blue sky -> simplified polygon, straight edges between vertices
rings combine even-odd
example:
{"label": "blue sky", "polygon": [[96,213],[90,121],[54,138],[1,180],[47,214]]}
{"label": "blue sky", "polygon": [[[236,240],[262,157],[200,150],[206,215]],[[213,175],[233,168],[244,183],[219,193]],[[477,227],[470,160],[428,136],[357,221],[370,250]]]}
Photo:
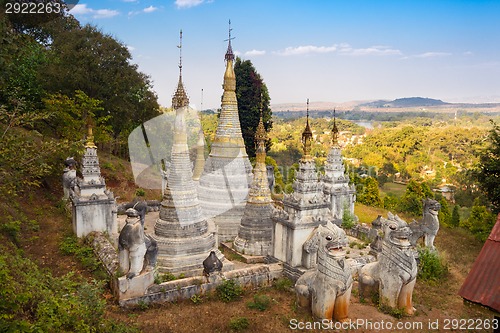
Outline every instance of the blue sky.
{"label": "blue sky", "polygon": [[151,76],[157,94],[162,105],[169,106],[178,78],[178,57],[179,29],[183,30],[183,79],[192,104],[200,108],[203,88],[203,109],[220,107],[221,87],[224,70],[224,54],[227,46],[228,20],[232,21],[233,48],[242,58],[251,60],[269,88],[271,103],[303,103],[308,97],[311,101],[340,103],[354,100],[387,99],[416,96],[436,98],[454,102],[500,102],[500,1],[390,0],[287,0],[83,0],[70,12],[81,22],[96,25],[128,46],[135,62],[141,71]]}

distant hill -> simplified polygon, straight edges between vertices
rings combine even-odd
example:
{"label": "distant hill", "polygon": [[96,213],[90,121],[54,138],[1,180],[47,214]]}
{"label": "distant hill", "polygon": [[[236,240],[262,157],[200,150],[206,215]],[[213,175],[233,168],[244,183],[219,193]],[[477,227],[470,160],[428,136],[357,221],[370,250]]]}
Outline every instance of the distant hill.
{"label": "distant hill", "polygon": [[418,97],[411,97],[407,98],[402,98],[396,99],[392,101],[382,100],[373,101],[368,103],[361,104],[358,106],[377,107],[395,107],[393,108],[410,107],[439,106],[448,105],[449,103],[444,102],[441,100],[428,98]]}
{"label": "distant hill", "polygon": [[[327,102],[311,102],[308,109],[312,112],[332,111],[335,109],[340,112],[345,111],[390,112],[401,111],[405,111],[417,108],[417,109],[424,108],[444,110],[452,110],[453,108],[468,109],[487,109],[496,112],[500,111],[500,103],[450,103],[437,99],[418,97],[408,97],[392,100],[385,100],[381,99],[377,100],[353,101],[341,103]],[[271,108],[273,112],[305,112],[306,108],[306,103],[284,103],[282,104],[272,104]]]}

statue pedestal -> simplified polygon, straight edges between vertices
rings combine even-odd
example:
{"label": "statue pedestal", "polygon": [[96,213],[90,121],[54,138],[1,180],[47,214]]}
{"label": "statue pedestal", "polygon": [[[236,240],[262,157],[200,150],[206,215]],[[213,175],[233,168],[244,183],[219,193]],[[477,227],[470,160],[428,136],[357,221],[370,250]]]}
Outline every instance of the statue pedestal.
{"label": "statue pedestal", "polygon": [[118,278],[118,287],[116,290],[117,295],[116,295],[119,300],[125,300],[138,297],[145,295],[147,290],[150,286],[154,284],[154,271],[150,271],[141,274],[130,279],[125,276]]}
{"label": "statue pedestal", "polygon": [[86,197],[76,196],[72,198],[72,218],[73,230],[77,237],[84,237],[93,231],[102,232],[107,232],[109,236],[113,239],[117,236],[118,230],[116,215],[116,203],[114,198],[110,198],[104,195],[100,196],[94,195],[88,198]]}

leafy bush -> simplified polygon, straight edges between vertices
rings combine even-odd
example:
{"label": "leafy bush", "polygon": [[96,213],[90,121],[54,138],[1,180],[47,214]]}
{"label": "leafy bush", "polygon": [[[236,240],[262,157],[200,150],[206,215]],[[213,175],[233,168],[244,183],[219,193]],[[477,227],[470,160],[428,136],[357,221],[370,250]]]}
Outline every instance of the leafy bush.
{"label": "leafy bush", "polygon": [[232,301],[233,301],[240,297],[243,292],[243,289],[233,280],[226,280],[216,288],[216,292],[220,300],[221,300],[226,303]]}
{"label": "leafy bush", "polygon": [[40,270],[36,264],[11,248],[7,250],[5,246],[0,246],[0,295],[0,332],[137,332],[136,328],[104,319],[105,301],[102,297],[104,283],[95,281],[89,283],[75,277],[73,273],[57,278],[46,270]]}
{"label": "leafy bush", "polygon": [[446,275],[448,271],[448,268],[443,258],[439,255],[437,251],[434,251],[427,248],[418,248],[419,259],[418,270],[418,278],[425,281],[436,282],[438,281]]}
{"label": "leafy bush", "polygon": [[343,212],[342,223],[342,227],[346,229],[350,229],[356,225],[356,223],[353,215],[350,213],[349,208],[347,204],[345,204],[344,207]]}
{"label": "leafy bush", "polygon": [[264,311],[269,307],[270,303],[271,300],[269,296],[256,294],[253,298],[254,298],[253,302],[248,302],[247,304],[248,308],[253,309],[259,310],[260,311]]}
{"label": "leafy bush", "polygon": [[235,317],[237,318],[232,318],[229,323],[229,327],[231,330],[238,331],[242,331],[248,328],[249,326],[249,322],[247,318],[243,317]]}
{"label": "leafy bush", "polygon": [[146,193],[144,189],[140,188],[138,188],[135,193],[136,196],[139,197],[144,197]]}
{"label": "leafy bush", "polygon": [[294,284],[293,283],[290,279],[286,278],[279,278],[274,282],[274,286],[277,290],[282,291],[290,291]]}
{"label": "leafy bush", "polygon": [[176,280],[177,278],[174,274],[170,273],[166,273],[164,274],[160,274],[155,277],[155,283],[158,284],[165,282],[172,281]]}
{"label": "leafy bush", "polygon": [[21,222],[16,220],[13,220],[11,216],[7,216],[7,221],[0,224],[0,232],[1,232],[9,238],[14,244],[18,245],[19,243],[19,233],[21,229]]}

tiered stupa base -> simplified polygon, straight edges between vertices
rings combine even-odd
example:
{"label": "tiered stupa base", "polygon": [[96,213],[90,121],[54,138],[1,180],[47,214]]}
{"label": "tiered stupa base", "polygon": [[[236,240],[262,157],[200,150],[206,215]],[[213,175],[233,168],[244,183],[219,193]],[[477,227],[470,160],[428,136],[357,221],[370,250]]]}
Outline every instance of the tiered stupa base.
{"label": "tiered stupa base", "polygon": [[230,158],[214,156],[209,156],[205,164],[205,169],[199,181],[199,200],[203,211],[204,217],[214,222],[217,227],[218,236],[220,241],[234,240],[238,233],[238,229],[245,210],[245,206],[248,194],[248,188],[252,178],[252,168],[248,158],[240,153],[235,158]]}
{"label": "tiered stupa base", "polygon": [[233,244],[233,248],[240,253],[248,255],[260,256],[264,256],[272,254],[272,246],[273,224],[271,217],[272,211],[272,204],[252,204],[248,203],[241,221],[238,234]]}

